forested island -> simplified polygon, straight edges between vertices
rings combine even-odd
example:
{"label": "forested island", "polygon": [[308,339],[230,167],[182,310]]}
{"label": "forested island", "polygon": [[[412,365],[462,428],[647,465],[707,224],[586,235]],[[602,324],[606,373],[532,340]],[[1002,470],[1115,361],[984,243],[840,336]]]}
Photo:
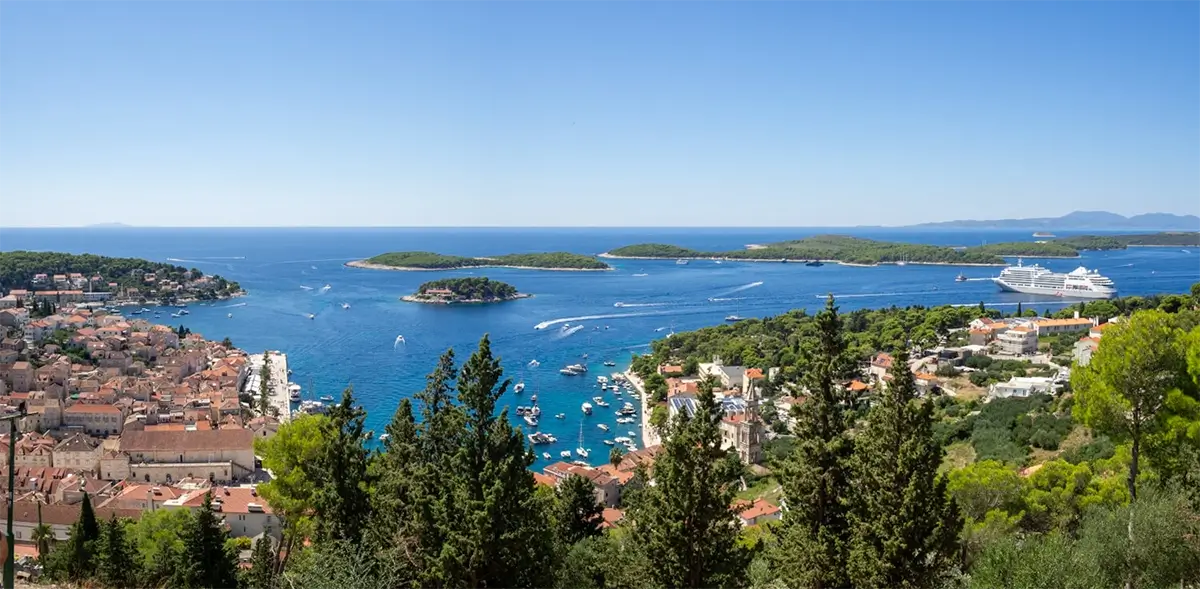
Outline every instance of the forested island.
{"label": "forested island", "polygon": [[618,248],[601,255],[614,258],[694,258],[751,261],[785,261],[789,262],[822,261],[866,265],[903,262],[956,265],[1004,265],[1005,261],[993,252],[976,251],[972,248],[958,250],[949,247],[882,241],[842,235],[818,235],[801,239],[774,243],[738,250],[718,252],[704,252],[667,244],[639,244]]}
{"label": "forested island", "polygon": [[500,302],[526,298],[532,295],[520,293],[512,285],[484,277],[465,277],[430,281],[420,285],[415,293],[402,297],[403,301],[433,304],[475,304]]}
{"label": "forested island", "polygon": [[118,258],[87,254],[73,254],[53,252],[12,251],[0,253],[0,291],[6,294],[13,290],[40,291],[77,291],[97,293],[109,293],[115,298],[170,301],[187,299],[206,300],[228,298],[243,293],[239,284],[217,275],[207,275],[198,269],[134,258]]}
{"label": "forested island", "polygon": [[591,256],[561,252],[511,254],[482,257],[468,257],[419,251],[406,251],[381,254],[368,259],[349,262],[346,266],[371,269],[404,270],[443,270],[463,268],[502,267],[511,268],[568,271],[599,271],[612,269],[609,265]]}
{"label": "forested island", "polygon": [[1200,247],[1200,232],[1161,232],[1150,234],[1111,235],[1104,236],[1086,235],[1060,238],[1051,243],[1064,245],[1079,250],[1106,250],[1125,249],[1129,247]]}

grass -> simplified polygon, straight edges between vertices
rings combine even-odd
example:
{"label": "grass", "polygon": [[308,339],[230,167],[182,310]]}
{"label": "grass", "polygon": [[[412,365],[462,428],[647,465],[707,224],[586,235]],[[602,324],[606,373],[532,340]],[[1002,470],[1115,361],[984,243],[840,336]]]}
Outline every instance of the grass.
{"label": "grass", "polygon": [[737,493],[737,498],[752,501],[757,498],[762,498],[774,504],[778,505],[782,494],[782,490],[777,480],[772,476],[768,476],[752,480],[747,480],[748,488]]}

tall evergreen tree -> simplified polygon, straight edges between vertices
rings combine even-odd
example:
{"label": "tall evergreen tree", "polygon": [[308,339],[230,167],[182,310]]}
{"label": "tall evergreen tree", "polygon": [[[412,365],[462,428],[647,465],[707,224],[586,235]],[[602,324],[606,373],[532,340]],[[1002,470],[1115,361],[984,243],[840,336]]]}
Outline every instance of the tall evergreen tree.
{"label": "tall evergreen tree", "polygon": [[493,357],[489,339],[485,334],[476,350],[463,366],[456,386],[465,426],[457,449],[450,462],[450,469],[441,474],[447,495],[440,499],[445,507],[446,544],[437,555],[436,564],[441,584],[474,587],[524,587],[547,586],[552,581],[553,532],[540,512],[548,507],[536,496],[531,467],[534,458],[522,435],[511,423],[506,410],[496,413],[496,404],[509,385],[509,380],[501,381],[502,370],[498,359]]}
{"label": "tall evergreen tree", "polygon": [[956,561],[958,537],[963,524],[958,508],[947,492],[947,476],[937,474],[944,452],[933,436],[933,404],[930,399],[918,400],[913,374],[909,368],[907,351],[902,349],[895,355],[891,371],[892,381],[881,390],[869,415],[867,428],[858,434],[851,467],[854,491],[849,519],[852,531],[848,561],[850,581],[857,587],[938,588]]}
{"label": "tall evergreen tree", "polygon": [[581,476],[573,474],[565,479],[556,489],[557,523],[559,540],[566,546],[572,545],[586,538],[598,535],[602,532],[600,525],[603,520],[603,507],[596,498],[594,486],[591,481]]}
{"label": "tall evergreen tree", "polygon": [[96,567],[99,578],[106,587],[115,588],[137,587],[137,579],[136,562],[133,549],[130,545],[126,535],[125,523],[114,516],[101,528],[101,537],[97,544],[96,559]]}
{"label": "tall evergreen tree", "polygon": [[364,423],[366,412],[356,404],[351,386],[343,391],[341,402],[329,409],[327,421],[322,424],[323,446],[319,452],[313,474],[317,482],[314,503],[319,538],[359,542],[368,524],[371,509],[369,491],[371,480],[369,469],[370,453],[364,444],[367,440]]}
{"label": "tall evergreen tree", "polygon": [[781,578],[789,586],[823,588],[843,587],[847,585],[846,560],[849,533],[846,501],[852,493],[847,468],[853,445],[848,433],[853,399],[843,382],[854,375],[854,363],[847,353],[840,317],[831,295],[824,309],[815,316],[817,343],[803,369],[802,383],[808,397],[796,411],[796,446],[791,456],[785,460],[780,475],[787,510],[783,514],[779,541],[772,556]]}
{"label": "tall evergreen tree", "polygon": [[100,536],[100,531],[90,499],[89,495],[85,493],[81,505],[80,517],[72,526],[67,543],[60,549],[55,551],[55,557],[49,567],[53,576],[64,577],[73,580],[89,579],[94,573],[94,557]]}
{"label": "tall evergreen tree", "polygon": [[654,485],[644,489],[631,511],[635,537],[643,550],[648,564],[648,575],[658,587],[738,587],[745,584],[745,572],[753,554],[739,543],[741,528],[732,505],[743,467],[737,457],[723,450],[719,426],[723,412],[715,400],[710,383],[705,383],[698,396],[695,415],[690,417],[681,411],[665,428],[663,451],[654,463]]}
{"label": "tall evergreen tree", "polygon": [[82,499],[80,517],[79,521],[81,534],[85,541],[93,541],[100,538],[100,526],[91,503],[89,494],[85,493]]}
{"label": "tall evergreen tree", "polygon": [[232,588],[237,586],[237,555],[226,548],[227,535],[213,508],[211,492],[206,493],[200,510],[194,512],[189,520],[183,536],[183,550],[179,555],[172,580],[171,586],[183,589]]}
{"label": "tall evergreen tree", "polygon": [[271,589],[277,562],[277,555],[269,536],[264,535],[254,543],[250,569],[246,576],[244,585],[249,589]]}

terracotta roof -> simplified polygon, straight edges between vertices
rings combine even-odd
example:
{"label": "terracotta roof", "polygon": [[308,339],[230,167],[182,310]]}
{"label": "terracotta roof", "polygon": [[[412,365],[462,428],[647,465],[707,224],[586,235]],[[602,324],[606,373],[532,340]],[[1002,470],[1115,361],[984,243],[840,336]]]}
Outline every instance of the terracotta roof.
{"label": "terracotta roof", "polygon": [[858,392],[860,391],[869,390],[870,386],[858,380],[853,380],[849,383],[848,388],[852,391]]}
{"label": "terracotta roof", "polygon": [[200,430],[195,431],[136,431],[126,432],[121,438],[120,447],[123,452],[184,451],[191,450],[246,450],[253,447],[254,433],[247,429],[231,430]]}
{"label": "terracotta roof", "polygon": [[241,514],[250,513],[249,504],[257,504],[260,508],[254,512],[272,513],[272,510],[263,497],[256,493],[256,489],[252,487],[214,487],[194,492],[181,503],[185,506],[191,508],[198,508],[202,506],[205,494],[211,493],[214,502],[220,500],[222,513],[237,513]]}
{"label": "terracotta roof", "polygon": [[540,473],[533,473],[534,479],[536,484],[543,485],[552,488],[556,487],[557,483],[557,479],[551,476]]}
{"label": "terracotta roof", "polygon": [[744,501],[734,505],[742,508],[739,514],[744,520],[752,520],[766,515],[770,515],[780,511],[779,507],[768,502],[761,498],[757,498],[752,504]]}
{"label": "terracotta roof", "polygon": [[604,521],[602,522],[601,527],[613,527],[624,518],[624,512],[619,509],[605,507],[603,510],[602,515]]}
{"label": "terracotta roof", "polygon": [[1040,327],[1059,326],[1072,326],[1091,325],[1092,321],[1090,319],[1082,318],[1071,318],[1069,319],[1044,319],[1036,320],[1034,323]]}
{"label": "terracotta roof", "polygon": [[[54,525],[72,525],[79,519],[82,503],[72,504],[48,504],[42,506],[42,521],[47,524]],[[13,521],[36,524],[38,520],[38,510],[36,501],[22,499],[14,502],[14,514]],[[138,519],[142,512],[136,509],[118,509],[98,507],[95,511],[98,520],[106,522],[113,514],[120,518]]]}
{"label": "terracotta roof", "polygon": [[80,413],[103,414],[121,414],[120,409],[113,405],[86,403],[77,403],[66,408],[63,412],[73,414]]}

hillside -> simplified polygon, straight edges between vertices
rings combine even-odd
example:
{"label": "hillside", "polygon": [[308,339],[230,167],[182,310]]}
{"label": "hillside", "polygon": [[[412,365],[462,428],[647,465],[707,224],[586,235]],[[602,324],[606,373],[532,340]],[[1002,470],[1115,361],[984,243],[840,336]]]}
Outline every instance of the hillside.
{"label": "hillside", "polygon": [[548,270],[610,270],[609,265],[591,256],[561,252],[511,254],[483,257],[467,257],[419,251],[383,253],[368,259],[350,262],[348,266],[376,269],[421,270],[441,270],[461,268],[500,267],[543,269]]}
{"label": "hillside", "polygon": [[1127,247],[1200,247],[1200,232],[1162,232],[1149,234],[1111,235],[1100,236],[1092,235],[1085,235],[1061,238],[1053,241],[1079,250],[1100,250],[1123,249]]}
{"label": "hillside", "polygon": [[1129,217],[1105,211],[1077,211],[1058,217],[987,220],[961,220],[927,223],[908,226],[914,228],[930,228],[963,229],[967,228],[988,229],[1038,229],[1061,230],[1121,230],[1194,231],[1200,228],[1200,217],[1193,215],[1178,215],[1167,213],[1148,213]]}
{"label": "hillside", "polygon": [[[76,289],[106,292],[135,287],[148,297],[154,297],[160,285],[175,283],[183,285],[184,291],[163,294],[163,298],[170,299],[187,296],[204,299],[229,297],[241,292],[240,285],[219,276],[207,276],[198,269],[134,258],[118,258],[87,254],[73,254],[54,252],[11,251],[0,253],[0,291],[7,292],[14,289],[37,290],[59,290]],[[56,284],[53,278],[57,275],[68,277],[74,273],[83,276],[73,284]]]}

